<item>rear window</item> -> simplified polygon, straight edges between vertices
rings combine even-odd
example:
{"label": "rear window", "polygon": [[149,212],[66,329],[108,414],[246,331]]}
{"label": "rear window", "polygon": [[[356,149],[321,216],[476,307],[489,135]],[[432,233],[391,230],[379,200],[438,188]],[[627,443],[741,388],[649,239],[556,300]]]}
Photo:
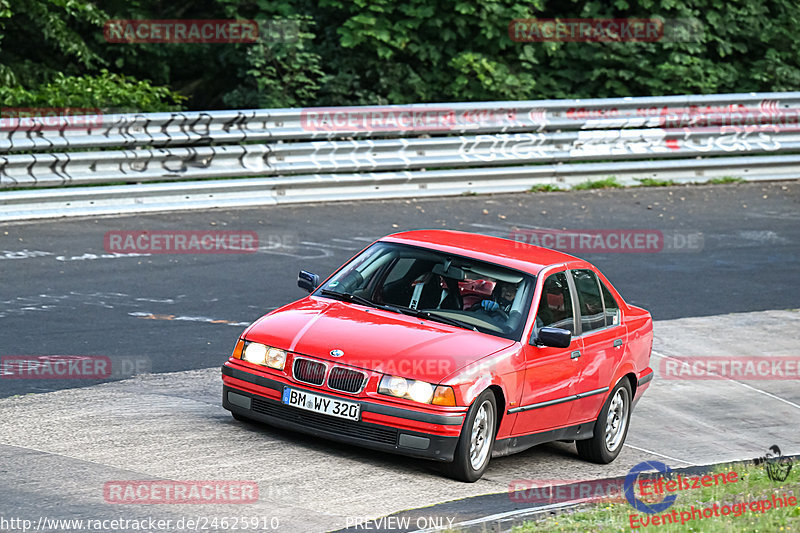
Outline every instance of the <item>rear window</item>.
{"label": "rear window", "polygon": [[582,333],[586,333],[593,330],[600,329],[606,326],[606,319],[603,306],[603,300],[601,295],[599,283],[595,273],[587,269],[571,270],[578,296],[580,313],[581,329]]}
{"label": "rear window", "polygon": [[611,326],[620,324],[620,311],[619,306],[607,287],[600,281],[602,292],[605,310],[606,326]]}

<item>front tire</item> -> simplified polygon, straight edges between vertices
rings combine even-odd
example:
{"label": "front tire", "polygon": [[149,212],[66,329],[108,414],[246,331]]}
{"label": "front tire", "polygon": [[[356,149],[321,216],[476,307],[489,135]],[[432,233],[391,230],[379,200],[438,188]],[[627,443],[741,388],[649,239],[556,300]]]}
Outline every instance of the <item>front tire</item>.
{"label": "front tire", "polygon": [[454,460],[444,466],[446,475],[454,479],[466,482],[474,482],[481,478],[489,463],[493,449],[497,427],[497,407],[494,395],[490,390],[486,390],[475,400],[467,413],[462,431],[455,451]]}
{"label": "front tire", "polygon": [[619,454],[623,446],[628,430],[631,411],[631,387],[627,378],[623,378],[613,389],[606,403],[600,413],[594,427],[593,437],[589,439],[576,441],[577,450],[580,457],[588,461],[600,464],[607,464],[613,461]]}

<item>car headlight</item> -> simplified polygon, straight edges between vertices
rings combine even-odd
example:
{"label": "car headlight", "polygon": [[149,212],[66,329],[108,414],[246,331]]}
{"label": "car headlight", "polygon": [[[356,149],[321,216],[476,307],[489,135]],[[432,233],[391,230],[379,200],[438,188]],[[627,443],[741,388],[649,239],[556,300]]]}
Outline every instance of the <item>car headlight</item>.
{"label": "car headlight", "polygon": [[283,370],[286,360],[286,351],[276,348],[270,347],[260,343],[252,342],[246,342],[242,356],[242,359],[251,363],[272,368],[279,370]]}
{"label": "car headlight", "polygon": [[379,393],[396,397],[407,399],[421,403],[440,405],[455,406],[455,397],[452,388],[448,386],[436,386],[424,381],[407,379],[399,376],[384,375],[381,379],[378,389]]}
{"label": "car headlight", "polygon": [[407,395],[413,400],[422,403],[429,403],[432,399],[434,387],[429,383],[421,381],[415,381],[410,385]]}
{"label": "car headlight", "polygon": [[385,376],[381,382],[381,388],[385,388],[385,391],[379,391],[398,397],[405,397],[408,390],[408,384],[405,378],[393,376]]}
{"label": "car headlight", "polygon": [[267,351],[266,358],[266,362],[267,366],[279,370],[283,370],[286,360],[287,355],[285,351],[274,347],[270,347]]}

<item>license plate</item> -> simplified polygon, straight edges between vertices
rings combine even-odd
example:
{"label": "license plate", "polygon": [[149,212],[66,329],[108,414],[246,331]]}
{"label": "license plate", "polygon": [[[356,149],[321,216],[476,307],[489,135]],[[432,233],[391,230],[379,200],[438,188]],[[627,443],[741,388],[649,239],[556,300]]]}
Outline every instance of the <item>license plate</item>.
{"label": "license plate", "polygon": [[305,391],[293,389],[289,387],[283,387],[282,403],[303,409],[315,412],[356,421],[360,420],[360,404],[352,402],[344,401],[322,396]]}

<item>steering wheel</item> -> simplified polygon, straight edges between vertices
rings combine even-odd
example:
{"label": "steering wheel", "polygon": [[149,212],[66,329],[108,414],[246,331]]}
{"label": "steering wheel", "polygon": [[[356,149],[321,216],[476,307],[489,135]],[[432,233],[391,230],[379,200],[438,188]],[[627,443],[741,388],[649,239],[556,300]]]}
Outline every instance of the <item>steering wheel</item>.
{"label": "steering wheel", "polygon": [[491,322],[496,323],[498,315],[502,319],[505,324],[509,319],[509,315],[503,309],[499,307],[491,311],[488,311],[481,307],[479,307],[475,310],[479,313],[481,313],[491,320]]}

